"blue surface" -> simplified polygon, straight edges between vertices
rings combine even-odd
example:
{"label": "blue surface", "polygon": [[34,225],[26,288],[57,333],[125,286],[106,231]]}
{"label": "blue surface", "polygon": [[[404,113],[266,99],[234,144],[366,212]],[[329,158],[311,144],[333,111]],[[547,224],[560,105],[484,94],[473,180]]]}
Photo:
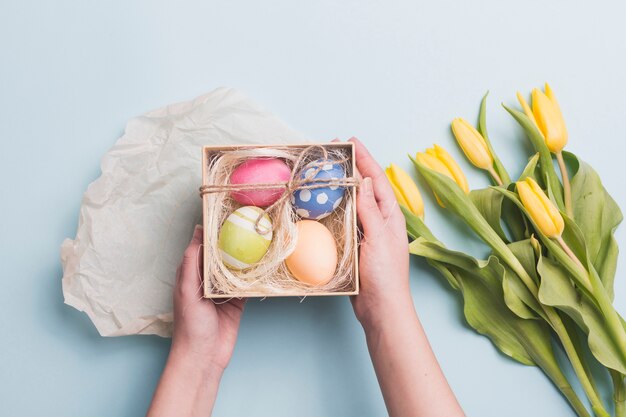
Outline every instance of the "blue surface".
{"label": "blue surface", "polygon": [[[59,250],[62,240],[75,234],[81,194],[99,174],[99,159],[122,132],[127,119],[168,103],[189,99],[223,85],[237,87],[309,137],[321,140],[359,135],[383,165],[393,161],[409,169],[406,155],[438,141],[460,157],[452,143],[448,124],[455,115],[474,120],[481,95],[490,88],[490,134],[504,162],[516,173],[530,148],[512,120],[497,106],[500,101],[514,103],[515,90],[527,91],[547,80],[552,82],[568,122],[572,149],[597,168],[615,199],[626,208],[624,180],[624,112],[626,108],[626,62],[623,53],[625,2],[598,2],[591,6],[568,1],[378,1],[309,2],[277,1],[60,1],[3,0],[0,4],[0,191],[0,262],[3,285],[0,300],[0,416],[141,416],[145,411],[168,351],[169,341],[154,337],[101,338],[84,315],[62,304]],[[223,380],[214,416],[379,416],[385,413],[361,332],[346,298],[256,301],[248,304],[234,358]],[[497,353],[488,341],[463,327],[458,301],[441,279],[421,262],[413,259],[412,289],[417,309],[446,374],[469,416],[571,416],[565,402],[539,371],[516,364]],[[429,197],[426,220],[451,246],[479,253],[485,251],[476,240],[453,230],[459,222],[448,223]],[[616,286],[617,306],[626,313],[626,271],[621,260]],[[463,163],[473,187],[485,184],[487,179]],[[617,232],[618,243],[626,245],[626,234]]]}

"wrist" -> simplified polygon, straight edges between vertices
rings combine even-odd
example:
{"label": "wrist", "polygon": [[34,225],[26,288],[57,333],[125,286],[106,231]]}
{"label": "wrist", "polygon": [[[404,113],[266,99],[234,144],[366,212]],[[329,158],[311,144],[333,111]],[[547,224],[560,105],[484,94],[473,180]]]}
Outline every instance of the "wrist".
{"label": "wrist", "polygon": [[406,296],[396,297],[392,299],[378,300],[374,303],[370,303],[366,311],[358,316],[358,318],[366,334],[367,335],[373,333],[379,332],[391,326],[395,326],[406,321],[411,321],[417,317],[412,298],[408,293]]}
{"label": "wrist", "polygon": [[183,370],[187,373],[197,373],[204,377],[208,377],[219,380],[224,372],[225,367],[213,361],[210,355],[205,355],[195,351],[185,346],[184,344],[173,342],[170,351],[167,361],[167,364]]}

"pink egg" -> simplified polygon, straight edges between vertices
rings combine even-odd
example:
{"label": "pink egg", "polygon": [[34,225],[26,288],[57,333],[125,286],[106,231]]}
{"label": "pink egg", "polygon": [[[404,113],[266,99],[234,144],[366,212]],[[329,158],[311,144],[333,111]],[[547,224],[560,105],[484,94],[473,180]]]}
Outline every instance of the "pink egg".
{"label": "pink egg", "polygon": [[[244,184],[277,183],[289,181],[291,174],[291,170],[283,160],[274,158],[255,158],[245,161],[240,165],[231,173],[230,184]],[[284,193],[285,186],[268,189],[235,191],[231,193],[232,198],[242,205],[251,205],[259,207],[266,207],[272,204]]]}

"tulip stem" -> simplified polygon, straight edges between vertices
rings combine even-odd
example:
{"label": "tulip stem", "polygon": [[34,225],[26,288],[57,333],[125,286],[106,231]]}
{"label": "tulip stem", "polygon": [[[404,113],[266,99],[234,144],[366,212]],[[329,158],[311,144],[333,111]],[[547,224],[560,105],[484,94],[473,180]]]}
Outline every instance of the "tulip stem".
{"label": "tulip stem", "polygon": [[618,417],[626,417],[626,403],[624,399],[620,399],[622,400],[615,400],[615,409],[616,413],[615,416]]}
{"label": "tulip stem", "polygon": [[490,166],[487,170],[489,173],[493,178],[498,186],[502,186],[503,184],[503,182],[501,178],[492,166]]}
{"label": "tulip stem", "polygon": [[581,270],[585,272],[586,275],[587,271],[587,270],[579,259],[563,239],[562,236],[557,236],[556,240],[565,252],[576,264]]}
{"label": "tulip stem", "polygon": [[571,191],[571,187],[566,165],[563,157],[562,150],[555,154],[560,170],[563,184],[564,192],[564,198],[565,208],[567,216],[573,219],[574,215],[572,205]]}
{"label": "tulip stem", "polygon": [[[586,369],[560,316],[554,308],[546,305],[540,304],[547,321],[557,335],[561,343],[579,381],[592,406],[593,411],[597,417],[610,417],[605,409],[601,399]],[[497,255],[515,272],[534,297],[539,301],[538,287],[519,260],[499,237],[494,236],[493,239],[486,239],[484,234],[479,233],[492,248]],[[566,248],[565,251],[571,253],[571,256],[575,256],[560,236],[559,239]],[[487,229],[489,234],[494,231],[491,229]]]}
{"label": "tulip stem", "polygon": [[613,380],[614,391],[613,398],[615,406],[615,417],[626,417],[626,384],[624,379],[624,375],[616,371],[611,370],[611,376]]}
{"label": "tulip stem", "polygon": [[598,417],[610,417],[592,382],[591,378],[582,362],[576,349],[573,344],[572,340],[564,325],[562,320],[554,309],[544,305],[544,310],[548,319],[549,323],[557,335],[562,344],[567,356],[582,387],[590,402],[595,415]]}
{"label": "tulip stem", "polygon": [[[587,281],[590,285],[592,294],[595,302],[606,323],[608,332],[619,352],[622,363],[626,363],[626,330],[619,315],[615,310],[612,304],[612,300],[608,295],[603,284],[597,274],[588,272],[579,259],[565,242],[561,236],[555,238],[562,248],[566,253],[582,270],[587,277]],[[624,407],[623,403],[621,406]]]}
{"label": "tulip stem", "polygon": [[[591,378],[587,371],[561,318],[554,308],[546,305],[540,304],[547,321],[558,337],[561,343],[579,381],[592,406],[594,413],[597,417],[610,417],[606,410]],[[518,259],[502,241],[494,237],[494,241],[490,245],[496,254],[500,256],[518,276],[534,297],[539,301],[538,287]],[[563,240],[562,243],[573,256],[576,257]]]}

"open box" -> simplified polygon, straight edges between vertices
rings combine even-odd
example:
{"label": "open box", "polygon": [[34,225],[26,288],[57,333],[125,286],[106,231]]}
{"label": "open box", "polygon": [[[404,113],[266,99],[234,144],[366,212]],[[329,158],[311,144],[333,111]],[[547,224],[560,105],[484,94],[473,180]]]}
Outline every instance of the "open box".
{"label": "open box", "polygon": [[[218,288],[216,276],[223,280],[225,274],[237,273],[226,269],[221,262],[206,262],[220,257],[215,244],[221,223],[210,212],[209,208],[229,204],[235,208],[240,206],[229,197],[229,192],[202,193],[204,237],[203,253],[205,262],[203,264],[203,280],[204,297],[216,299],[223,298],[292,296],[306,297],[311,296],[354,295],[359,293],[358,264],[358,235],[356,211],[356,186],[352,184],[345,187],[346,197],[342,204],[341,211],[321,220],[322,223],[341,220],[345,228],[335,235],[341,266],[341,283],[334,288],[321,288],[304,285],[291,276],[286,268],[278,269],[274,273],[280,276],[281,288],[258,287],[252,286],[223,291]],[[228,153],[232,155],[246,154],[250,152],[258,152],[267,157],[279,157],[283,154],[291,155],[309,151],[313,148],[334,154],[344,156],[346,177],[352,178],[356,175],[355,154],[354,145],[348,141],[318,144],[266,145],[206,146],[202,150],[202,187],[228,184],[224,177],[219,184],[211,184],[210,174],[218,159]],[[293,168],[293,162],[286,158],[285,162]],[[290,286],[291,279],[294,287]]]}

